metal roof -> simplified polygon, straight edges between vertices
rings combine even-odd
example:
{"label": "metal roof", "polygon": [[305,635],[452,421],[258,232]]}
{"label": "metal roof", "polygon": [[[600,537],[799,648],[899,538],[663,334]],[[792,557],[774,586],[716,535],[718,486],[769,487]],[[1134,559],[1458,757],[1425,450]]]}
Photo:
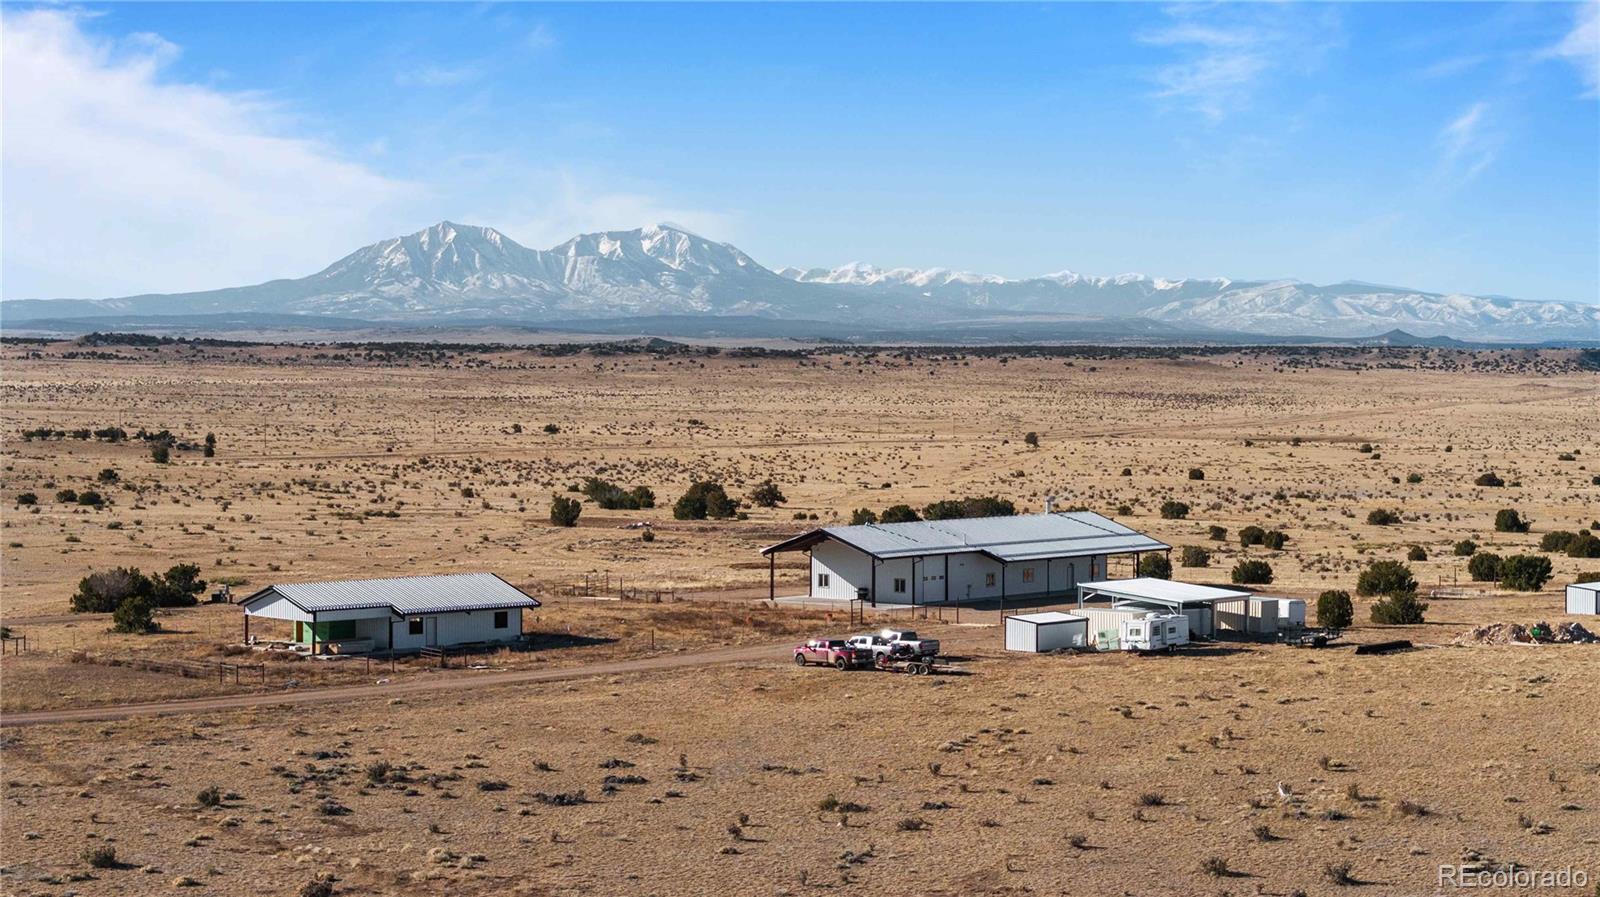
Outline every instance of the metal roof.
{"label": "metal roof", "polygon": [[1146,577],[1128,579],[1079,583],[1080,595],[1097,594],[1119,599],[1148,602],[1174,606],[1211,603],[1217,601],[1253,597],[1251,592]]}
{"label": "metal roof", "polygon": [[488,572],[374,579],[274,584],[241,601],[244,606],[271,593],[280,595],[302,610],[311,613],[331,611],[384,608],[402,616],[451,612],[541,606],[538,602],[496,575]]}
{"label": "metal roof", "polygon": [[1077,621],[1088,622],[1088,617],[1053,611],[1030,614],[1021,614],[1009,616],[1006,620],[1018,620],[1039,625],[1044,625]]}
{"label": "metal roof", "polygon": [[1065,512],[1023,515],[829,527],[814,530],[762,549],[762,554],[805,549],[827,539],[835,539],[881,559],[973,552],[982,552],[1003,562],[1053,558],[1167,550],[1172,547],[1094,512]]}

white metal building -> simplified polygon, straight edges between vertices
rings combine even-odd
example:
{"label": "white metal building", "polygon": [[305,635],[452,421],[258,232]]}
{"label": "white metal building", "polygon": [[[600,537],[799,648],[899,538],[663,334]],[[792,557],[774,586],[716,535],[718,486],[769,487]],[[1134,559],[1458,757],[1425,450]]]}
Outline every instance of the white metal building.
{"label": "white metal building", "polygon": [[1251,592],[1145,577],[1124,580],[1089,582],[1078,585],[1078,600],[1080,610],[1086,600],[1097,598],[1110,600],[1114,608],[1151,610],[1183,614],[1188,617],[1190,633],[1203,637],[1214,637],[1216,632],[1215,609],[1217,603],[1252,598]]}
{"label": "white metal building", "polygon": [[1091,647],[1088,638],[1088,618],[1059,612],[1040,613],[1009,616],[1005,618],[1005,648],[1010,651],[1041,653],[1067,648],[1080,648]]}
{"label": "white metal building", "polygon": [[1600,614],[1600,581],[1585,583],[1577,583],[1567,586],[1565,593],[1565,612],[1569,614],[1595,615]]}
{"label": "white metal building", "polygon": [[1136,564],[1141,553],[1172,550],[1168,545],[1094,512],[1066,512],[1011,516],[830,527],[812,530],[761,550],[769,559],[769,593],[776,598],[775,554],[800,550],[809,553],[809,597],[913,605],[1070,596],[1079,584],[1107,576],[1110,555],[1133,555]]}
{"label": "white metal building", "polygon": [[492,573],[471,573],[361,580],[274,584],[262,589],[239,602],[244,614],[245,641],[250,641],[250,622],[253,617],[291,622],[294,642],[305,645],[313,653],[362,653],[374,651],[414,651],[429,647],[444,647],[515,640],[522,634],[522,610],[540,607],[539,602]]}

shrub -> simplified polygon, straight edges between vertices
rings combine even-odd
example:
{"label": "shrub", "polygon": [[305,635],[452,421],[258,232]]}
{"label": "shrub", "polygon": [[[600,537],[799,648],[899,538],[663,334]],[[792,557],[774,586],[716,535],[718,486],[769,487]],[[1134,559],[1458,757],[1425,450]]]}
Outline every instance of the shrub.
{"label": "shrub", "polygon": [[1499,582],[1503,560],[1498,554],[1487,552],[1481,552],[1472,555],[1468,563],[1468,569],[1469,575],[1473,581],[1482,582]]}
{"label": "shrub", "polygon": [[57,502],[62,503],[75,503],[78,499],[78,494],[75,489],[67,488],[58,491],[55,496]]}
{"label": "shrub", "polygon": [[564,527],[574,527],[578,521],[582,510],[581,501],[563,496],[555,496],[551,503],[549,519],[552,524]]}
{"label": "shrub", "polygon": [[170,443],[166,441],[156,441],[151,444],[150,449],[150,454],[151,458],[154,463],[163,465],[169,463],[170,457]]}
{"label": "shrub", "polygon": [[1529,531],[1532,521],[1523,519],[1516,509],[1503,509],[1497,512],[1494,523],[1496,532],[1515,533],[1524,533]]}
{"label": "shrub", "polygon": [[1140,560],[1137,571],[1139,576],[1163,579],[1170,579],[1172,570],[1170,559],[1163,553],[1151,553],[1143,556]]}
{"label": "shrub", "polygon": [[1545,552],[1558,553],[1565,552],[1576,535],[1571,532],[1558,530],[1546,533],[1541,539],[1539,549]]}
{"label": "shrub", "polygon": [[1265,542],[1266,532],[1262,527],[1252,525],[1241,528],[1238,534],[1241,546],[1245,547],[1249,547],[1253,545],[1261,545]]}
{"label": "shrub", "polygon": [[297,893],[297,897],[333,897],[335,881],[334,875],[324,874],[313,878],[305,882]]}
{"label": "shrub", "polygon": [[108,869],[115,868],[118,864],[115,848],[109,845],[101,845],[84,850],[81,855],[82,860],[92,868],[101,869]]}
{"label": "shrub", "polygon": [[921,519],[917,512],[908,505],[904,504],[891,505],[884,510],[880,516],[879,521],[886,524],[891,523],[915,522]]}
{"label": "shrub", "polygon": [[1186,519],[1191,507],[1186,503],[1173,499],[1167,499],[1160,507],[1159,512],[1162,519]]}
{"label": "shrub", "polygon": [[1267,562],[1259,560],[1242,560],[1235,565],[1230,574],[1231,581],[1235,584],[1270,584],[1273,580],[1273,574],[1271,566]]}
{"label": "shrub", "polygon": [[1353,624],[1354,614],[1353,602],[1349,593],[1343,590],[1328,590],[1319,595],[1316,606],[1316,618],[1319,625],[1328,628],[1346,628]]}
{"label": "shrub", "polygon": [[159,607],[169,607],[192,606],[198,603],[198,596],[206,589],[207,582],[199,578],[200,567],[193,564],[180,564],[172,567],[165,573],[152,578],[149,594],[154,604]]}
{"label": "shrub", "polygon": [[1420,602],[1414,592],[1401,592],[1378,600],[1371,606],[1371,619],[1373,623],[1388,625],[1412,625],[1424,623],[1424,613],[1429,605],[1425,602]]}
{"label": "shrub", "polygon": [[561,432],[561,428],[555,423],[548,423],[542,428],[544,433],[554,435]]}
{"label": "shrub", "polygon": [[773,508],[787,500],[781,491],[769,478],[758,485],[750,492],[750,500],[759,507]]}
{"label": "shrub", "polygon": [[1121,470],[1120,475],[1124,477],[1132,477],[1132,472],[1131,468],[1126,467]]}
{"label": "shrub", "polygon": [[922,514],[926,520],[937,520],[984,517],[1012,516],[1016,514],[1015,506],[1011,501],[993,496],[981,496],[954,500],[944,500],[930,504],[923,509]]}
{"label": "shrub", "polygon": [[148,597],[153,589],[153,583],[137,569],[121,567],[92,573],[80,580],[77,592],[71,598],[71,610],[76,613],[112,613],[128,599],[134,597]]}
{"label": "shrub", "polygon": [[1492,472],[1485,472],[1474,480],[1474,484],[1481,487],[1500,487],[1504,486],[1504,480]]}
{"label": "shrub", "polygon": [[1400,515],[1396,512],[1388,509],[1375,509],[1370,511],[1366,519],[1367,525],[1386,526],[1396,524],[1401,521]]}
{"label": "shrub", "polygon": [[1206,478],[1203,469],[1199,468],[1191,468],[1188,472],[1188,480],[1202,481]]}
{"label": "shrub", "polygon": [[626,490],[615,484],[598,477],[592,476],[586,478],[578,490],[604,509],[611,510],[634,510],[655,507],[655,494],[646,486],[636,486],[630,490]]}
{"label": "shrub", "polygon": [[1039,447],[1039,437],[1037,433],[1032,431],[1030,431],[1024,435],[1024,443],[1029,446],[1035,448]]}
{"label": "shrub", "polygon": [[[203,457],[210,458],[215,456],[215,452],[217,440],[214,434],[208,432],[204,439]],[[520,425],[518,425],[517,432],[520,432]]]}
{"label": "shrub", "polygon": [[877,523],[879,519],[877,514],[870,509],[866,508],[860,508],[853,511],[850,520],[850,525],[864,525]]}
{"label": "shrub", "polygon": [[1600,539],[1587,531],[1583,531],[1576,534],[1568,544],[1566,550],[1568,556],[1574,558],[1600,558]]}
{"label": "shrub", "polygon": [[721,484],[708,481],[695,481],[674,505],[674,518],[682,520],[717,518],[732,518],[736,512],[736,504],[728,495]]}
{"label": "shrub", "polygon": [[103,468],[97,475],[97,481],[105,484],[116,483],[119,479],[119,472],[112,468]]}
{"label": "shrub", "polygon": [[200,790],[196,797],[198,803],[204,807],[216,807],[221,805],[223,801],[223,794],[220,788],[216,784]]}
{"label": "shrub", "polygon": [[1286,534],[1277,530],[1274,530],[1264,533],[1262,545],[1271,550],[1282,550],[1288,540]]}
{"label": "shrub", "polygon": [[1548,558],[1534,555],[1513,555],[1505,559],[1500,569],[1500,585],[1505,588],[1520,591],[1539,591],[1552,576],[1552,564]]}
{"label": "shrub", "polygon": [[1226,541],[1228,532],[1227,528],[1217,525],[1213,525],[1208,528],[1208,538],[1213,541]]}
{"label": "shrub", "polygon": [[1372,443],[1362,443],[1358,448],[1358,452],[1366,454],[1371,454],[1374,450]]}
{"label": "shrub", "polygon": [[641,541],[648,543],[654,542],[656,539],[655,533],[650,529],[645,529],[641,534]]}
{"label": "shrub", "polygon": [[15,499],[15,503],[20,506],[27,506],[36,505],[38,500],[37,495],[32,492],[24,492],[17,495]]}
{"label": "shrub", "polygon": [[154,605],[147,595],[135,595],[121,602],[112,613],[114,631],[122,633],[144,634],[155,630],[154,616]]}
{"label": "shrub", "polygon": [[1190,545],[1182,547],[1180,555],[1180,565],[1184,567],[1208,567],[1211,559],[1211,552],[1201,546]]}
{"label": "shrub", "polygon": [[1428,557],[1426,550],[1421,545],[1412,545],[1407,552],[1407,561],[1426,561]]}
{"label": "shrub", "polygon": [[1416,591],[1417,584],[1409,567],[1401,562],[1390,560],[1372,561],[1358,576],[1356,593],[1362,596],[1391,595]]}
{"label": "shrub", "polygon": [[1211,856],[1201,862],[1201,871],[1213,877],[1225,877],[1230,875],[1230,868],[1227,860],[1220,856]]}
{"label": "shrub", "polygon": [[1406,482],[1409,484],[1418,484],[1423,482],[1423,476],[1419,473],[1412,472],[1406,476]]}
{"label": "shrub", "polygon": [[1460,540],[1453,547],[1453,555],[1460,557],[1470,557],[1476,553],[1478,549],[1478,544],[1471,540]]}

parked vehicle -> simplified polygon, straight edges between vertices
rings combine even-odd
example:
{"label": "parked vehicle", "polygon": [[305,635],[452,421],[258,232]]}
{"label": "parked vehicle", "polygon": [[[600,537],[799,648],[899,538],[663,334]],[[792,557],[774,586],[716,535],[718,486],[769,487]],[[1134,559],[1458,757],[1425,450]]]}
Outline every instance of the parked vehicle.
{"label": "parked vehicle", "polygon": [[794,660],[797,665],[804,666],[814,663],[833,666],[842,671],[857,666],[861,658],[870,655],[860,655],[842,639],[816,638],[807,641],[794,649]]}
{"label": "parked vehicle", "polygon": [[875,659],[900,646],[909,647],[912,653],[921,656],[933,656],[938,654],[940,645],[937,639],[919,639],[914,631],[904,630],[884,629],[876,633],[855,635],[847,639],[848,646],[865,657]]}
{"label": "parked vehicle", "polygon": [[1123,650],[1144,652],[1161,651],[1173,651],[1177,646],[1189,644],[1188,617],[1183,614],[1165,614],[1151,613],[1140,617],[1124,620],[1120,624],[1120,645]]}

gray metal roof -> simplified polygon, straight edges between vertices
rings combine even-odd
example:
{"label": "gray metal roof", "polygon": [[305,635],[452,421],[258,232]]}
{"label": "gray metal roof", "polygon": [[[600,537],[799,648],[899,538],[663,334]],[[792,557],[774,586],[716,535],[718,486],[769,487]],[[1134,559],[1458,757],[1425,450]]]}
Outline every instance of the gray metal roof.
{"label": "gray metal roof", "polygon": [[306,612],[385,608],[403,616],[451,612],[540,606],[538,602],[496,575],[488,572],[374,579],[274,584],[245,599],[240,604],[247,604],[270,593],[279,594]]}
{"label": "gray metal roof", "polygon": [[1206,604],[1218,601],[1253,597],[1251,592],[1147,577],[1080,583],[1079,588],[1082,595],[1096,594],[1117,599],[1155,603],[1170,606],[1182,606],[1188,604]]}
{"label": "gray metal roof", "polygon": [[1025,515],[830,527],[816,530],[763,549],[763,553],[801,549],[827,538],[836,539],[881,559],[981,551],[1005,562],[1039,559],[1165,550],[1171,547],[1095,512],[1063,512]]}

